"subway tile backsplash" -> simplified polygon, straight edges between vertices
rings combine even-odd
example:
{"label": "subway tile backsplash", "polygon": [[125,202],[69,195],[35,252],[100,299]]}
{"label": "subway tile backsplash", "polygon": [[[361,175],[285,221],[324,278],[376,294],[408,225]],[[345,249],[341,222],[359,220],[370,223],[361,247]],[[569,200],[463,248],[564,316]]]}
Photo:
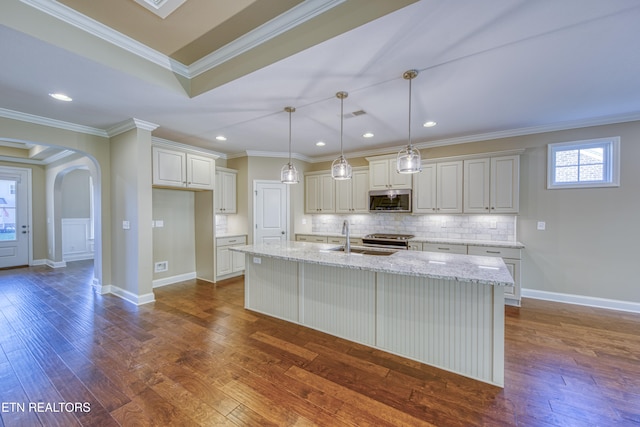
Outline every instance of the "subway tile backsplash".
{"label": "subway tile backsplash", "polygon": [[372,233],[390,233],[411,234],[425,238],[436,238],[512,242],[516,242],[516,222],[517,216],[513,215],[415,215],[392,213],[378,213],[374,214],[350,215],[312,215],[312,232],[316,233],[339,234],[342,228],[342,224],[345,219],[349,220],[352,235],[364,235]]}

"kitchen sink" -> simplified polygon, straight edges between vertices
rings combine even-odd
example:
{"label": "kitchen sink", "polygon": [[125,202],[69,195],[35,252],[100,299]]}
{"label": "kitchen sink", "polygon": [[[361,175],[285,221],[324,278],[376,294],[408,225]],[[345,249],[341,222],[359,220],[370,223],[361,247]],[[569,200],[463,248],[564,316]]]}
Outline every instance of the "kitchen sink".
{"label": "kitchen sink", "polygon": [[[381,256],[388,256],[393,254],[397,251],[393,250],[377,249],[358,247],[351,247],[350,252],[354,254],[368,255]],[[329,249],[330,251],[345,252],[345,246],[339,246],[334,248]]]}

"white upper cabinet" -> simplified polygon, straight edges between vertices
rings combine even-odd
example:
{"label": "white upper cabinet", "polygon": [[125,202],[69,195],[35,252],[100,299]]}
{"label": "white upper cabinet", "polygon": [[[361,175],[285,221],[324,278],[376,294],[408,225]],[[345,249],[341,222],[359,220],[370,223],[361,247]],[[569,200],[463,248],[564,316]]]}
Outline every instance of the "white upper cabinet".
{"label": "white upper cabinet", "polygon": [[373,190],[398,189],[412,189],[412,174],[399,174],[396,169],[396,158],[394,155],[393,158],[366,158],[369,162],[369,175],[370,189]]}
{"label": "white upper cabinet", "polygon": [[427,214],[431,213],[438,214],[449,214],[462,213],[463,209],[463,161],[450,161],[452,162],[432,163],[423,164],[423,171],[414,175],[413,190],[413,212]]}
{"label": "white upper cabinet", "polygon": [[215,159],[208,157],[182,151],[172,149],[157,147],[152,147],[153,174],[152,183],[157,186],[204,190],[214,190]]}
{"label": "white upper cabinet", "polygon": [[329,173],[309,175],[305,176],[305,212],[310,214],[331,213],[335,213],[335,181]]}
{"label": "white upper cabinet", "polygon": [[519,209],[519,155],[505,156],[464,160],[464,213],[496,213],[501,214],[518,213]]}
{"label": "white upper cabinet", "polygon": [[353,169],[352,179],[348,180],[339,180],[335,182],[336,196],[335,198],[336,202],[335,211],[338,213],[368,213],[369,172],[367,168],[362,169]]}
{"label": "white upper cabinet", "polygon": [[237,213],[236,193],[237,189],[237,171],[231,169],[221,168],[216,168],[216,174],[214,197],[215,214],[233,214]]}

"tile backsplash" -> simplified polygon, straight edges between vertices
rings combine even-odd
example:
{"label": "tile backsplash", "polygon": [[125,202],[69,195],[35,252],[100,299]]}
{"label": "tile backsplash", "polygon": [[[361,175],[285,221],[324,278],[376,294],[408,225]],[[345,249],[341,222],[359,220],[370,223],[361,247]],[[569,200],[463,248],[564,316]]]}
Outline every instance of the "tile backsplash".
{"label": "tile backsplash", "polygon": [[222,235],[226,234],[227,230],[227,215],[215,215],[216,236],[217,235]]}
{"label": "tile backsplash", "polygon": [[339,234],[342,228],[342,224],[345,219],[349,219],[351,235],[364,235],[372,233],[390,233],[413,234],[419,237],[510,242],[516,242],[516,222],[517,216],[513,215],[413,215],[393,213],[376,213],[378,214],[348,215],[312,215],[312,232],[316,233]]}

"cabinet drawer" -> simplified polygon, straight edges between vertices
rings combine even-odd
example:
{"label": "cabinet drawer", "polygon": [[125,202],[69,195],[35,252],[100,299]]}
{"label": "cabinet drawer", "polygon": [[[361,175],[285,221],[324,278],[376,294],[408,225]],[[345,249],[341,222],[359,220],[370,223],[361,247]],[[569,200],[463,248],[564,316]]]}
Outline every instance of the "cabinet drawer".
{"label": "cabinet drawer", "polygon": [[338,237],[328,237],[327,239],[327,243],[338,244],[345,244],[346,242],[346,238]]}
{"label": "cabinet drawer", "polygon": [[471,255],[492,256],[505,258],[516,259],[521,259],[521,253],[520,249],[512,248],[493,247],[483,246],[478,246],[468,245],[468,254]]}
{"label": "cabinet drawer", "polygon": [[327,243],[327,237],[325,236],[304,235],[303,235],[296,235],[296,239],[297,241],[310,242],[323,243]]}
{"label": "cabinet drawer", "polygon": [[467,246],[462,244],[451,244],[429,243],[423,243],[423,251],[438,252],[446,253],[463,254],[467,254]]}
{"label": "cabinet drawer", "polygon": [[225,237],[217,238],[216,240],[217,246],[243,245],[247,244],[246,243],[246,236],[236,236],[234,237]]}

